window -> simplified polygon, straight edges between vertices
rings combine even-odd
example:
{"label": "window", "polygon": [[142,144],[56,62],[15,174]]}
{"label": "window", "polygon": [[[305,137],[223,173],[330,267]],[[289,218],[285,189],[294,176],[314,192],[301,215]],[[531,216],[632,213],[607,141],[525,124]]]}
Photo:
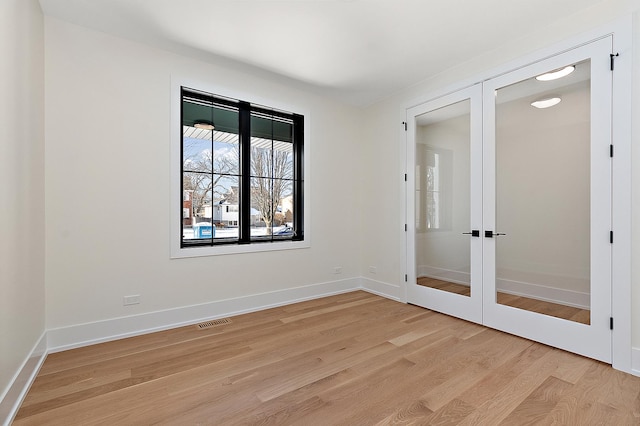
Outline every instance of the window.
{"label": "window", "polygon": [[416,229],[421,231],[444,230],[451,230],[453,219],[452,197],[453,189],[453,151],[418,143],[416,147]]}
{"label": "window", "polygon": [[225,245],[235,245],[304,240],[303,213],[303,196],[304,176],[303,172],[304,116],[215,95],[181,86],[181,168],[180,177],[181,193],[189,193],[194,214],[190,222],[182,220],[180,248]]}

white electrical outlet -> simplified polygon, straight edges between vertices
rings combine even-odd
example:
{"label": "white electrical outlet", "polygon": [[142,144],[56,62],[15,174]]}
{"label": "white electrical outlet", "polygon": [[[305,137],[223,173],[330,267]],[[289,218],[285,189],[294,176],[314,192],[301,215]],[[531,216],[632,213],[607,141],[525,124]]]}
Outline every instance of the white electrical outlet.
{"label": "white electrical outlet", "polygon": [[140,299],[140,295],[131,295],[129,296],[124,296],[123,299],[123,305],[126,306],[140,304],[141,300]]}
{"label": "white electrical outlet", "polygon": [[337,266],[335,267],[334,268],[334,274],[341,274],[342,272],[342,268],[341,266]]}
{"label": "white electrical outlet", "polygon": [[377,270],[378,269],[374,266],[369,266],[369,273],[374,274],[376,274]]}

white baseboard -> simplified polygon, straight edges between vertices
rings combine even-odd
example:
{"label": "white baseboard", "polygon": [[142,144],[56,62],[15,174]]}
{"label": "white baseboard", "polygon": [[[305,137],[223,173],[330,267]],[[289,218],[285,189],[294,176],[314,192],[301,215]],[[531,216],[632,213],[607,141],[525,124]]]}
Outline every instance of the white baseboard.
{"label": "white baseboard", "polygon": [[630,373],[636,376],[640,376],[640,348],[632,348],[631,370]]}
{"label": "white baseboard", "polygon": [[418,277],[427,277],[469,286],[470,280],[470,274],[471,273],[457,270],[453,270],[441,268],[426,265],[422,265],[417,268],[417,273]]}
{"label": "white baseboard", "polygon": [[8,426],[15,416],[26,394],[44,361],[47,354],[90,345],[197,323],[202,321],[237,315],[358,290],[362,290],[397,301],[402,301],[401,286],[394,285],[361,277],[356,277],[343,280],[316,284],[190,306],[58,328],[46,330],[32,352],[14,378],[0,403],[0,420],[4,426]]}
{"label": "white baseboard", "polygon": [[0,422],[5,426],[10,425],[18,411],[20,406],[43,363],[47,354],[47,337],[46,332],[44,332],[13,378],[5,392],[0,398]]}
{"label": "white baseboard", "polygon": [[368,292],[393,300],[397,301],[402,302],[404,298],[401,292],[401,287],[387,283],[370,279],[365,277],[360,277],[360,288]]}
{"label": "white baseboard", "polygon": [[[45,331],[15,376],[0,401],[0,420],[4,426],[8,426],[15,416],[26,394],[37,374],[48,353],[154,332],[196,323],[206,320],[232,316],[358,290],[363,290],[396,301],[403,301],[402,287],[364,277],[357,277],[343,280],[316,284],[196,305],[84,324],[77,325]],[[540,298],[546,290],[535,289],[539,286],[518,287],[512,283],[522,284],[514,281],[503,284],[523,293],[527,290],[526,296]],[[640,348],[633,348],[631,373],[640,377]]]}
{"label": "white baseboard", "polygon": [[48,330],[47,336],[49,353],[56,352],[75,348],[178,327],[197,323],[202,321],[247,313],[361,289],[359,277],[344,280],[322,283],[224,300],[160,311],[53,329]]}
{"label": "white baseboard", "polygon": [[533,283],[502,279],[496,279],[496,286],[499,292],[505,293],[564,305],[584,309],[589,309],[590,305],[590,294],[586,293],[550,287]]}
{"label": "white baseboard", "polygon": [[[568,290],[535,283],[525,279],[533,277],[524,277],[524,279],[496,279],[496,286],[499,291],[505,293],[574,307],[584,309],[589,309],[590,305],[590,297],[589,293]],[[425,265],[418,266],[418,276],[433,278],[468,286],[470,281],[470,277],[468,272],[446,269]],[[541,279],[541,277],[536,276],[535,278]]]}

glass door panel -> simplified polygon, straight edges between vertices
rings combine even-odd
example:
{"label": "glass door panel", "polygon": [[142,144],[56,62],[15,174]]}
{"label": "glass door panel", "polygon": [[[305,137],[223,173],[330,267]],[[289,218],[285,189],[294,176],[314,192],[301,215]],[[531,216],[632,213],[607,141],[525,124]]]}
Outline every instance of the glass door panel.
{"label": "glass door panel", "polygon": [[482,151],[481,138],[481,86],[477,85],[408,110],[408,173],[407,186],[409,206],[408,210],[408,242],[411,246],[408,270],[408,300],[412,303],[472,321],[481,322],[482,312],[481,270],[482,266],[482,242],[480,236],[482,195],[481,174]]}
{"label": "glass door panel", "polygon": [[591,61],[587,59],[576,63],[568,63],[550,73],[544,73],[498,89],[495,94],[496,115],[496,214],[495,229],[504,235],[496,237],[496,297],[498,303],[586,324],[590,324],[590,162],[591,155],[590,138],[590,111]]}
{"label": "glass door panel", "polygon": [[470,279],[470,250],[469,237],[463,233],[468,231],[470,223],[470,175],[470,103],[468,99],[421,115],[416,118],[416,163],[415,167],[416,231],[416,254],[417,284],[466,296],[471,296]]}

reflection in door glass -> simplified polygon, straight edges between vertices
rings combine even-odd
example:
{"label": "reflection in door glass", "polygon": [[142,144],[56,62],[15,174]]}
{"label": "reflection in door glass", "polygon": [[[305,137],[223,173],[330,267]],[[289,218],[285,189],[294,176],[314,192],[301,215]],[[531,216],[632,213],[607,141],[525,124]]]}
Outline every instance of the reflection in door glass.
{"label": "reflection in door glass", "polygon": [[415,172],[416,264],[417,284],[467,296],[471,295],[470,278],[470,235],[462,235],[470,229],[470,101],[466,100],[419,116],[416,120],[416,168]]}
{"label": "reflection in door glass", "polygon": [[496,237],[496,286],[498,303],[587,324],[590,323],[590,119],[590,61],[583,61],[542,76],[534,77],[500,89],[496,92],[496,231],[507,235]]}

